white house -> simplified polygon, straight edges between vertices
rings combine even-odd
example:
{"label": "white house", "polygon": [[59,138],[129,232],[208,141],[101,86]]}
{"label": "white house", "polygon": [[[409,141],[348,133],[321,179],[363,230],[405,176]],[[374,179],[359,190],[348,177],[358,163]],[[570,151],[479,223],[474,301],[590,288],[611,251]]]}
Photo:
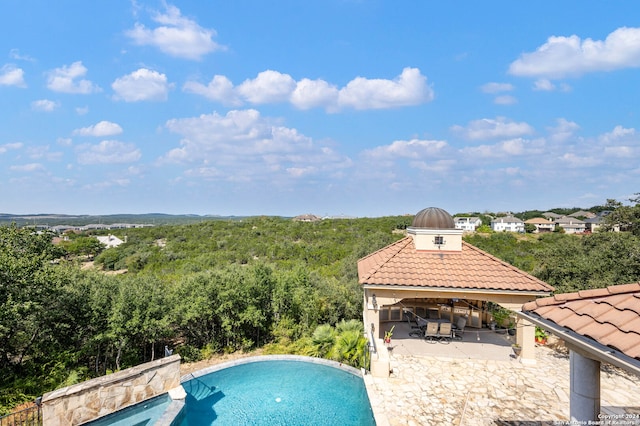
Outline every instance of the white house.
{"label": "white house", "polygon": [[512,232],[516,232],[525,233],[525,228],[524,223],[521,219],[511,216],[506,216],[497,218],[491,221],[491,227],[493,231],[498,232],[505,231]]}
{"label": "white house", "polygon": [[478,217],[454,217],[455,229],[461,229],[464,231],[475,231],[478,227],[482,225],[482,220]]}
{"label": "white house", "polygon": [[530,224],[534,225],[537,229],[533,233],[550,232],[554,231],[555,227],[554,222],[548,219],[540,217],[541,218],[533,218],[526,221],[525,220],[525,224]]}
{"label": "white house", "polygon": [[564,229],[565,233],[570,234],[580,233],[584,233],[586,229],[586,225],[584,221],[575,218],[569,217],[563,217],[554,221],[554,223]]}
{"label": "white house", "polygon": [[108,248],[116,247],[124,243],[124,241],[112,235],[107,235],[109,236],[96,236],[97,239]]}

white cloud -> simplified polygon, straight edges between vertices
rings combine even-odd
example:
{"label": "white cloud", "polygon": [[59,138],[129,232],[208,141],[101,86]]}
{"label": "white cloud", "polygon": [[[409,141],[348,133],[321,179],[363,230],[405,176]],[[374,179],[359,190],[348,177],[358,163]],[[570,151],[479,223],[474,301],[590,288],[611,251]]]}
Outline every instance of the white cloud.
{"label": "white cloud", "polygon": [[224,50],[224,47],[218,44],[211,39],[216,36],[215,30],[203,28],[194,21],[182,16],[180,10],[175,6],[167,5],[165,13],[156,12],[152,17],[153,21],[160,25],[155,28],[151,29],[140,23],[136,23],[133,29],[126,31],[125,34],[132,39],[136,45],[150,45],[171,56],[187,59],[198,60],[209,53],[220,50]]}
{"label": "white cloud", "polygon": [[494,102],[495,104],[502,105],[511,105],[517,103],[517,99],[513,96],[509,95],[503,95],[495,97]]}
{"label": "white cloud", "polygon": [[187,81],[183,86],[183,91],[203,96],[210,100],[220,102],[225,105],[237,106],[242,104],[235,90],[232,82],[225,76],[219,75],[215,75],[208,85],[204,85],[198,82],[192,81]]}
{"label": "white cloud", "polygon": [[311,174],[326,177],[350,165],[350,160],[334,152],[331,148],[314,143],[312,139],[300,133],[295,129],[279,125],[272,120],[262,117],[257,110],[230,110],[225,116],[215,113],[189,118],[168,120],[165,126],[168,130],[181,136],[180,146],[169,151],[160,159],[160,163],[171,163],[189,165],[184,176],[211,179],[221,179],[239,182],[250,182],[256,180],[286,180],[293,177],[307,176]]}
{"label": "white cloud", "polygon": [[539,79],[534,82],[533,90],[538,91],[554,91],[556,88],[554,84],[548,79]]}
{"label": "white cloud", "polygon": [[612,147],[605,147],[603,152],[605,156],[610,157],[628,158],[636,155],[637,149],[633,147],[627,146],[616,146]]}
{"label": "white cloud", "polygon": [[168,83],[166,75],[146,68],[141,68],[129,74],[119,78],[114,81],[111,86],[115,93],[114,99],[119,100],[123,100],[126,102],[151,101],[162,101],[167,100],[169,90],[173,88],[173,84]]}
{"label": "white cloud", "polygon": [[28,163],[30,164],[18,165],[14,165],[9,168],[12,171],[25,172],[27,173],[39,171],[44,171],[45,169],[43,165],[39,163]]}
{"label": "white cloud", "polygon": [[121,134],[123,130],[121,126],[115,123],[107,121],[101,121],[97,123],[97,124],[82,128],[76,129],[72,132],[73,135],[84,136],[101,137],[110,136],[114,135]]}
{"label": "white cloud", "polygon": [[57,138],[56,141],[56,143],[62,146],[70,146],[73,144],[72,139],[68,138]]}
{"label": "white cloud", "polygon": [[0,154],[3,154],[11,150],[14,150],[19,149],[23,147],[23,143],[19,142],[14,142],[16,143],[9,143],[2,145],[0,145]]}
{"label": "white cloud", "polygon": [[291,103],[298,108],[304,110],[316,107],[324,107],[332,111],[337,104],[339,93],[338,89],[334,86],[323,80],[318,79],[314,80],[304,78],[296,84],[295,89],[291,95]]}
{"label": "white cloud", "polygon": [[422,104],[433,100],[434,96],[433,90],[428,86],[426,77],[421,74],[419,69],[406,67],[400,76],[393,80],[379,79],[369,79],[361,77],[357,77],[340,90],[338,103],[340,107],[351,107],[358,110],[371,109],[382,109]]}
{"label": "white cloud", "polygon": [[517,123],[509,120],[503,117],[498,117],[495,119],[483,119],[471,121],[466,128],[458,125],[451,126],[451,130],[465,138],[471,140],[483,140],[505,138],[512,138],[534,133],[534,129],[528,124],[524,122]]}
{"label": "white cloud", "polygon": [[569,121],[564,118],[560,118],[556,120],[556,126],[548,128],[550,140],[554,142],[563,142],[568,140],[573,137],[576,131],[580,129],[580,127],[576,122]]}
{"label": "white cloud", "polygon": [[482,92],[492,94],[503,92],[511,91],[515,88],[512,84],[508,83],[503,83],[492,82],[484,84],[481,88]]}
{"label": "white cloud", "polygon": [[622,141],[633,141],[640,142],[636,136],[636,132],[634,128],[625,128],[619,125],[610,132],[604,134],[599,137],[600,140],[607,144]]}
{"label": "white cloud", "polygon": [[89,111],[89,107],[87,106],[83,106],[85,107],[79,107],[75,108],[76,113],[79,115],[86,115]]}
{"label": "white cloud", "polygon": [[27,147],[26,152],[28,157],[35,160],[38,160],[43,158],[49,161],[58,161],[62,159],[63,153],[59,151],[51,151],[49,145],[39,146]]}
{"label": "white cloud", "polygon": [[330,83],[320,79],[313,80],[304,78],[297,82],[289,75],[272,70],[263,71],[254,79],[247,79],[237,87],[225,76],[217,75],[206,85],[190,80],[182,87],[185,92],[198,94],[227,105],[239,105],[245,102],[256,104],[288,102],[300,109],[307,109],[321,107],[330,112],[335,112],[343,108],[366,109],[380,109],[416,105],[433,100],[434,95],[432,89],[426,84],[427,78],[416,68],[405,68],[400,76],[393,80],[356,78],[341,89]]}
{"label": "white cloud", "polygon": [[468,146],[461,149],[460,153],[467,161],[474,161],[480,158],[498,158],[507,159],[518,156],[533,155],[542,154],[541,141],[537,140],[529,140],[521,138],[516,138],[499,142],[493,145]]}
{"label": "white cloud", "polygon": [[77,155],[78,163],[85,165],[98,164],[106,164],[127,163],[136,161],[141,158],[141,152],[133,144],[129,144],[114,140],[105,140],[96,145],[86,144],[77,147]]}
{"label": "white cloud", "polygon": [[640,28],[634,28],[622,27],[610,33],[604,41],[588,39],[581,40],[576,34],[568,37],[560,36],[549,37],[546,43],[537,48],[535,52],[525,53],[510,65],[509,73],[515,75],[522,76],[548,78],[562,78],[572,76],[579,76],[586,73],[640,67]]}
{"label": "white cloud", "polygon": [[275,103],[286,101],[294,90],[296,86],[296,82],[290,75],[271,70],[261,72],[255,79],[244,81],[237,89],[238,93],[249,102],[254,104]]}
{"label": "white cloud", "polygon": [[0,86],[14,86],[22,88],[26,88],[27,86],[24,80],[24,71],[20,68],[14,67],[16,66],[9,64],[5,64],[0,70]]}
{"label": "white cloud", "polygon": [[602,159],[591,156],[580,156],[570,152],[567,152],[560,157],[560,161],[566,166],[573,168],[586,168],[600,165],[603,161]]}
{"label": "white cloud", "polygon": [[32,110],[37,111],[51,112],[58,108],[60,106],[59,102],[49,100],[45,99],[41,99],[43,100],[38,100],[31,102],[31,106]]}
{"label": "white cloud", "polygon": [[9,55],[12,59],[20,60],[25,61],[31,62],[35,62],[35,59],[28,55],[24,55],[20,53],[18,49],[11,49]]}
{"label": "white cloud", "polygon": [[368,158],[379,159],[385,159],[390,160],[396,158],[421,159],[439,155],[448,147],[447,142],[439,140],[425,140],[413,139],[408,141],[399,140],[391,143],[390,145],[380,146],[373,149],[364,151],[363,155]]}
{"label": "white cloud", "polygon": [[88,80],[82,79],[88,71],[81,61],[77,61],[66,67],[66,65],[48,72],[47,87],[51,90],[57,92],[76,94],[89,94],[102,91],[99,87]]}
{"label": "white cloud", "polygon": [[603,150],[603,156],[608,157],[614,157],[623,160],[630,160],[634,163],[640,151],[640,138],[634,128],[625,128],[619,125],[610,132],[602,134],[598,138]]}

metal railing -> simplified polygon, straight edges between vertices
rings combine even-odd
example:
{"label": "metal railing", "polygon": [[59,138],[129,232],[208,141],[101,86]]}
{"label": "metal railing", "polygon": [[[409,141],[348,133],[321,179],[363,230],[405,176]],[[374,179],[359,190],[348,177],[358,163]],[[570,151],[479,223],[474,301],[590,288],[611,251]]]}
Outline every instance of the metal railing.
{"label": "metal railing", "polygon": [[42,426],[42,418],[40,398],[38,398],[35,404],[27,408],[0,417],[0,426]]}

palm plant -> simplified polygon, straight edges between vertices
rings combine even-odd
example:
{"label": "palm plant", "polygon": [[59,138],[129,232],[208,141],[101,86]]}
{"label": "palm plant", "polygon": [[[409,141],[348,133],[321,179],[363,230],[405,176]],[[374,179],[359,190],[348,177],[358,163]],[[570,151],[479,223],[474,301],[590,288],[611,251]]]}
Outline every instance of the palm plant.
{"label": "palm plant", "polygon": [[309,349],[308,353],[310,356],[323,357],[330,357],[336,338],[336,330],[329,324],[322,324],[315,329],[312,336],[312,345]]}
{"label": "palm plant", "polygon": [[347,330],[338,335],[334,348],[333,355],[333,359],[337,361],[343,362],[357,368],[362,366],[366,344],[366,340],[362,333],[357,330]]}

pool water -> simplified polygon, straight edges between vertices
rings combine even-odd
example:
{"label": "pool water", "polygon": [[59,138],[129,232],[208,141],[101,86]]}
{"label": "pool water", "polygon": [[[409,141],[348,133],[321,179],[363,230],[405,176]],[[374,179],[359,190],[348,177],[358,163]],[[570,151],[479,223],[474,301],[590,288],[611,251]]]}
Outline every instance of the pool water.
{"label": "pool water", "polygon": [[158,421],[170,404],[172,400],[167,393],[161,395],[127,408],[121,410],[96,420],[88,423],[91,426],[134,426],[153,425]]}
{"label": "pool water", "polygon": [[187,395],[185,409],[180,426],[227,425],[319,425],[376,425],[362,377],[345,370],[318,363],[290,360],[265,360],[245,363],[222,369],[189,380],[182,383]]}

